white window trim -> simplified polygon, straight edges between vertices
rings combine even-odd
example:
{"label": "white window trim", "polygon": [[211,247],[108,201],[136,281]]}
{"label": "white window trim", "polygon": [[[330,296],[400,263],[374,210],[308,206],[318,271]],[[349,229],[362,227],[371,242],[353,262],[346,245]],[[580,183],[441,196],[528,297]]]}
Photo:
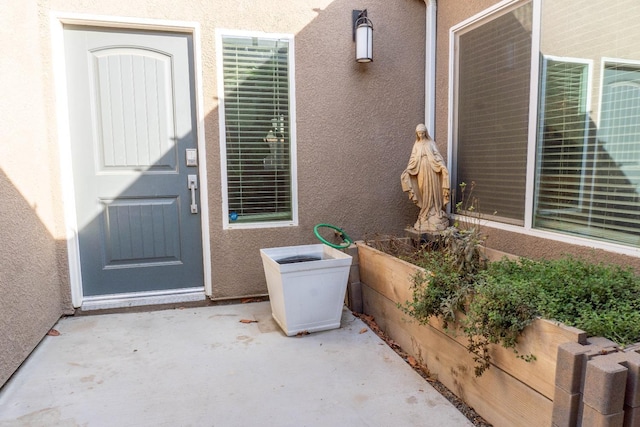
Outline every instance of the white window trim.
{"label": "white window trim", "polygon": [[[588,143],[589,135],[589,112],[591,111],[592,99],[593,65],[593,60],[580,58],[549,55],[543,55],[542,67],[548,61],[554,61],[568,63],[587,65],[587,89],[585,107],[585,112],[586,118],[584,132],[585,130],[584,147]],[[538,122],[537,127],[536,141],[534,144],[535,151],[534,164],[540,156],[538,151],[540,148],[540,138],[542,134],[542,124]],[[582,191],[585,185],[584,168],[587,162],[587,153],[583,151],[583,164],[580,187]],[[532,205],[535,198],[535,187],[538,187],[540,177],[534,174],[534,178],[535,185],[532,199]],[[536,108],[544,111],[546,99],[540,99]],[[546,81],[546,68],[543,67],[541,80]],[[582,205],[584,196],[581,190],[579,197],[579,205]],[[539,117],[539,111],[536,111],[536,122]],[[533,211],[532,218],[530,224],[533,224]]]}
{"label": "white window trim", "polygon": [[541,43],[541,19],[542,13],[541,6],[542,0],[531,0],[533,8],[532,23],[532,50],[530,71],[529,114],[529,126],[527,158],[527,166],[525,186],[525,204],[524,229],[528,231],[532,231],[535,190],[535,176],[537,148],[538,120],[538,101],[540,89],[539,77],[541,64],[539,55]]}
{"label": "white window trim", "polygon": [[[603,99],[604,89],[604,80],[605,70],[608,65],[628,65],[640,67],[640,60],[634,59],[629,59],[609,57],[602,57],[600,63],[600,67],[599,71],[600,75],[599,84],[599,91],[598,96],[600,101]],[[602,112],[602,103],[603,102],[598,102],[597,121],[596,125],[599,130],[601,128]]]}
{"label": "white window trim", "polygon": [[[598,99],[602,101],[604,86],[604,74],[606,66],[611,64],[622,65],[631,65],[640,67],[640,60],[635,59],[629,59],[609,57],[602,57],[600,63],[600,71],[599,88]],[[600,128],[602,115],[602,103],[599,101],[597,115],[598,113],[597,127]]]}
{"label": "white window trim", "polygon": [[[504,0],[451,27],[449,33],[449,85],[448,108],[448,167],[451,177],[457,176],[457,166],[454,162],[454,153],[457,148],[457,91],[459,80],[459,74],[457,65],[459,61],[457,45],[460,36],[479,27],[489,20],[504,15],[526,3],[531,2],[533,7],[532,38],[532,52],[538,52],[540,44],[540,32],[541,0]],[[517,226],[526,229],[531,229],[532,220],[533,204],[536,146],[530,142],[535,141],[537,132],[537,104],[539,59],[537,55],[531,55],[531,71],[529,101],[529,118],[527,160],[527,168],[525,182],[525,203],[524,226]]]}
{"label": "white window trim", "polygon": [[[541,0],[531,0],[533,7],[532,32],[531,74],[529,116],[529,128],[527,158],[524,226],[520,226],[488,220],[482,221],[483,225],[489,227],[533,237],[542,238],[563,243],[604,250],[619,254],[640,257],[640,249],[610,242],[589,239],[577,236],[536,229],[532,228],[533,218],[533,200],[534,194],[538,106],[540,59],[539,59],[541,31]],[[455,176],[455,166],[453,162],[454,144],[456,140],[457,126],[456,93],[458,85],[457,54],[457,37],[483,24],[489,17],[499,12],[506,13],[526,2],[526,0],[505,0],[451,27],[449,34],[449,53],[448,134],[448,166],[452,176]],[[465,219],[458,215],[453,215],[457,218]],[[598,114],[598,126],[601,118]]]}
{"label": "white window trim", "polygon": [[[298,226],[297,167],[296,105],[295,86],[295,51],[293,34],[275,33],[222,29],[217,29],[215,37],[216,49],[218,96],[220,155],[222,210],[223,229],[250,229]],[[288,69],[290,82],[289,93],[290,144],[291,180],[291,199],[292,219],[284,221],[274,221],[243,223],[230,223],[228,213],[228,183],[226,157],[226,124],[224,114],[224,104],[225,100],[224,91],[222,36],[231,36],[252,37],[268,39],[285,39],[289,41],[288,62]]]}

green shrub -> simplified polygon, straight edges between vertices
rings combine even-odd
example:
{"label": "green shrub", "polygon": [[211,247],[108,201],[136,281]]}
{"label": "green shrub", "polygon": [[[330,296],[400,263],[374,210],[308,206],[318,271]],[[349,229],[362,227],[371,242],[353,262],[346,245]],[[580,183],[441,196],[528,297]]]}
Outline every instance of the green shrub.
{"label": "green shrub", "polygon": [[629,269],[611,265],[591,263],[570,257],[566,257],[556,260],[533,261],[524,259],[517,261],[502,260],[491,264],[487,273],[491,276],[514,283],[520,281],[525,281],[535,294],[535,303],[538,315],[584,330],[591,336],[603,336],[623,346],[640,340],[640,278]]}
{"label": "green shrub", "polygon": [[[489,344],[498,344],[515,350],[518,339],[524,328],[539,316],[584,330],[590,336],[603,336],[622,346],[640,341],[640,278],[629,269],[603,264],[595,264],[569,257],[549,261],[511,260],[506,259],[486,264],[483,257],[469,257],[463,258],[474,262],[461,263],[460,253],[471,253],[468,246],[475,245],[477,250],[481,238],[465,246],[465,241],[458,241],[456,245],[446,244],[442,250],[429,251],[422,248],[419,256],[405,257],[428,271],[414,277],[413,299],[400,307],[423,324],[433,315],[443,319],[446,327],[448,322],[457,321],[455,312],[467,314],[458,325],[469,339],[468,349],[474,356],[476,375],[481,375],[490,365]],[[517,355],[524,360],[535,360],[535,355]]]}
{"label": "green shrub", "polygon": [[489,344],[500,344],[506,348],[511,348],[518,356],[528,361],[536,359],[534,355],[519,355],[515,348],[520,334],[538,315],[536,304],[536,290],[525,280],[509,280],[501,276],[494,276],[486,270],[483,274],[479,275],[475,283],[473,296],[470,300],[466,318],[463,325],[464,332],[468,339],[467,349],[472,353],[476,363],[475,374],[479,377],[490,365]]}
{"label": "green shrub", "polygon": [[464,305],[467,300],[472,285],[460,272],[453,257],[445,251],[427,251],[423,250],[421,256],[405,259],[425,269],[426,273],[417,273],[413,278],[413,300],[407,303],[402,308],[422,323],[427,323],[430,316],[437,316],[443,319],[445,329],[449,322],[456,322],[456,313],[464,311]]}
{"label": "green shrub", "polygon": [[[630,270],[611,265],[596,264],[569,257],[549,261],[513,260],[506,259],[488,264],[482,250],[486,237],[480,230],[481,220],[479,201],[473,194],[475,181],[468,186],[464,183],[460,184],[460,200],[455,206],[456,213],[465,215],[467,220],[445,230],[440,239],[423,245],[417,250],[390,238],[385,248],[378,245],[379,249],[424,268],[428,273],[417,274],[413,279],[412,300],[398,306],[424,325],[433,316],[441,318],[446,329],[451,321],[466,334],[469,343],[467,348],[474,358],[476,375],[481,375],[490,365],[489,344],[498,344],[511,349],[517,354],[516,345],[522,330],[539,316],[584,330],[588,335],[606,337],[622,346],[640,341],[640,278]],[[535,360],[535,355],[517,355],[528,361]],[[462,319],[457,319],[456,313],[466,314]]]}

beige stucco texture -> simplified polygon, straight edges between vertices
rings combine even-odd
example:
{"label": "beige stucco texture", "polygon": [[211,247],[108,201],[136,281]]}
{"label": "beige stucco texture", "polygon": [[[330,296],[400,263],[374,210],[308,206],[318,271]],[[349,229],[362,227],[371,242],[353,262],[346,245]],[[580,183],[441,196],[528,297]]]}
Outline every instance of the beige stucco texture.
{"label": "beige stucco texture", "polygon": [[[318,222],[340,226],[355,240],[377,234],[399,234],[415,221],[418,210],[401,190],[400,176],[407,164],[415,138],[416,124],[425,122],[425,78],[426,6],[424,0],[363,0],[359,2],[344,0],[33,0],[20,1],[0,0],[0,76],[4,85],[0,105],[0,239],[0,386],[5,382],[61,315],[72,312],[71,291],[76,275],[69,271],[78,254],[67,254],[67,239],[73,239],[65,213],[75,212],[66,194],[73,194],[69,180],[71,160],[64,99],[66,95],[61,23],[118,27],[189,31],[194,28],[196,91],[204,153],[207,181],[199,184],[209,197],[201,202],[208,207],[206,242],[211,253],[205,264],[211,279],[211,299],[225,299],[267,294],[267,289],[259,252],[260,248],[318,243],[312,230]],[[224,229],[220,138],[216,33],[219,29],[294,35],[295,98],[291,101],[295,111],[298,225],[274,228]],[[437,28],[434,137],[441,153],[447,157],[449,132],[449,60],[450,28],[498,2],[494,0],[438,1]],[[531,257],[576,253],[640,268],[640,258],[609,254],[518,231],[488,230],[490,247]],[[352,10],[366,8],[373,25],[373,63],[355,63],[355,44],[352,38]]]}
{"label": "beige stucco texture", "polygon": [[[415,125],[424,120],[424,2],[403,0],[402,7],[389,8],[384,1],[369,1],[358,4],[357,8],[367,8],[374,27],[374,62],[367,64],[355,64],[351,25],[352,2],[333,1],[318,9],[309,2],[295,2],[295,14],[275,18],[281,6],[267,12],[278,23],[270,29],[279,32],[295,32],[296,101],[299,227],[244,230],[222,230],[219,188],[217,110],[211,110],[206,121],[209,160],[213,289],[214,298],[265,293],[266,289],[259,253],[259,248],[317,243],[312,227],[319,223],[328,223],[343,227],[352,238],[361,238],[368,233],[397,233],[411,222],[416,210],[401,192],[399,177],[406,164],[413,142]],[[295,21],[300,15],[310,18],[301,29]],[[205,72],[204,83],[216,80]],[[245,28],[253,27],[244,21]],[[306,14],[313,9],[313,17]]]}
{"label": "beige stucco texture", "polygon": [[[410,153],[416,124],[424,121],[425,25],[425,3],[421,0],[403,0],[391,7],[386,0],[367,0],[357,3],[345,0],[224,0],[137,0],[31,0],[22,2],[3,1],[0,17],[0,72],[3,83],[0,111],[2,142],[0,146],[0,227],[3,242],[0,248],[0,386],[6,380],[60,316],[72,312],[69,261],[67,240],[64,194],[71,189],[63,179],[70,165],[64,108],[59,106],[66,90],[56,82],[64,81],[64,59],[56,57],[62,50],[59,24],[70,19],[85,25],[140,26],[196,24],[195,59],[201,80],[197,82],[205,144],[210,236],[212,298],[218,299],[267,294],[259,253],[259,248],[316,243],[312,227],[321,222],[343,227],[355,240],[369,233],[397,233],[410,223],[418,211],[402,193],[399,178]],[[216,29],[293,34],[295,46],[295,95],[299,225],[291,227],[223,230],[216,43]],[[367,64],[356,64],[352,32],[352,9],[366,9],[374,27],[374,62]]]}
{"label": "beige stucco texture", "polygon": [[12,2],[11,7],[4,3],[0,17],[0,73],[3,83],[3,94],[0,98],[0,131],[2,141],[0,148],[0,229],[2,234],[0,248],[0,385],[2,385],[62,314],[71,310],[63,232],[63,224],[57,148],[55,140],[55,114],[52,95],[49,36],[36,2]]}

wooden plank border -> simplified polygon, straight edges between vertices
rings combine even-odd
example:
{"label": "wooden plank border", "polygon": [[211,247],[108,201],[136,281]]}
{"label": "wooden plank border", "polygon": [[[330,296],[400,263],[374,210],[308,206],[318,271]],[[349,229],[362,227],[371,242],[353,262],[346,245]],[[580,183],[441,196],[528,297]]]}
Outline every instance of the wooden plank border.
{"label": "wooden plank border", "polygon": [[[534,354],[538,360],[529,363],[515,357],[513,351],[496,345],[491,347],[492,365],[479,379],[474,376],[473,361],[465,347],[466,343],[464,336],[453,336],[444,331],[440,321],[434,318],[429,325],[420,325],[400,310],[397,305],[412,298],[412,278],[421,268],[379,251],[361,242],[357,242],[360,278],[362,285],[364,312],[373,316],[380,327],[407,352],[422,362],[449,388],[486,419],[496,425],[521,426],[536,425],[550,425],[555,387],[555,371],[558,345],[567,342],[585,342],[586,334],[581,330],[539,318],[524,331],[517,350],[522,354]],[[489,254],[495,259],[503,254]]]}

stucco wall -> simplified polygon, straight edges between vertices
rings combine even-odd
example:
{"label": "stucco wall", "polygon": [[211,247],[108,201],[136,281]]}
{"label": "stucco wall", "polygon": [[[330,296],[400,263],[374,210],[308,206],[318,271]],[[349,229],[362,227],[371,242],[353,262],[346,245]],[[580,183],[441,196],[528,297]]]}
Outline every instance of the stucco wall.
{"label": "stucco wall", "polygon": [[[392,8],[385,0],[366,0],[355,5],[345,0],[231,0],[221,1],[199,0],[111,0],[45,0],[7,3],[0,17],[0,69],[4,87],[0,105],[3,141],[0,145],[0,227],[3,243],[0,247],[0,386],[4,383],[61,315],[72,312],[61,178],[56,98],[51,22],[52,13],[154,20],[199,22],[201,30],[202,91],[204,108],[212,257],[213,299],[267,294],[259,253],[259,248],[314,243],[313,226],[322,221],[343,227],[355,240],[369,233],[396,233],[412,222],[417,211],[400,190],[399,176],[409,157],[416,124],[424,121],[424,70],[425,6],[423,0],[403,0]],[[295,34],[295,45],[299,227],[223,231],[215,32],[217,28]],[[374,63],[355,64],[351,17],[353,8],[367,9],[374,26]]]}
{"label": "stucco wall", "polygon": [[[354,4],[346,0],[266,1],[136,1],[117,0],[112,2],[56,0],[48,3],[48,8],[64,12],[200,22],[201,26],[203,88],[211,239],[213,299],[266,294],[266,284],[259,254],[259,248],[314,243],[313,226],[321,221],[341,226],[354,238],[361,238],[366,233],[398,233],[418,213],[401,191],[399,177],[406,164],[414,138],[415,125],[424,120],[424,2],[419,0],[402,0],[402,7],[391,7],[383,0],[370,0],[357,4],[357,9],[366,8],[374,26],[374,63],[355,64],[351,17]],[[295,34],[295,47],[299,226],[289,228],[222,230],[222,201],[216,71],[215,32],[216,28]]]}
{"label": "stucco wall", "polygon": [[597,263],[602,262],[616,264],[626,267],[632,268],[636,273],[640,274],[640,258],[631,256],[626,256],[601,249],[597,249],[592,247],[556,241],[540,237],[530,236],[521,233],[517,233],[490,227],[486,227],[482,230],[488,235],[487,246],[506,252],[533,259],[554,259],[569,254],[573,256]]}
{"label": "stucco wall", "polygon": [[[230,298],[267,293],[259,253],[259,248],[314,243],[313,226],[321,221],[341,226],[356,240],[373,233],[401,233],[404,227],[413,223],[418,211],[400,190],[399,175],[406,165],[414,138],[414,126],[424,120],[425,24],[425,3],[421,0],[401,0],[392,4],[384,0],[364,0],[358,4],[345,0],[182,0],[110,0],[34,0],[10,3],[0,15],[0,75],[5,83],[0,104],[2,143],[0,147],[0,228],[3,240],[0,250],[0,375],[1,385],[60,316],[71,311],[59,161],[59,149],[50,21],[51,12],[200,23],[203,104],[207,162],[213,298]],[[265,229],[223,230],[215,32],[216,28],[295,34],[296,93],[299,227]],[[436,83],[436,140],[442,154],[447,153],[448,117],[449,28],[493,4],[494,0],[480,0],[472,2],[439,1],[438,5]],[[639,258],[622,257],[502,230],[490,230],[490,246],[527,256],[551,256],[567,252],[589,253],[600,258],[605,257],[640,268]],[[350,12],[355,8],[367,8],[374,27],[374,63],[355,64]]]}
{"label": "stucco wall", "polygon": [[[22,200],[22,212],[3,208],[2,229],[14,241],[19,241],[39,261],[16,266],[27,259],[22,252],[3,244],[6,280],[3,275],[3,325],[15,325],[24,317],[34,317],[34,300],[45,305],[35,317],[43,319],[35,329],[40,337],[62,313],[69,310],[70,296],[59,161],[61,142],[58,137],[52,42],[50,17],[55,14],[200,23],[202,85],[207,163],[213,298],[230,298],[267,293],[259,252],[259,248],[314,243],[313,226],[321,221],[341,226],[356,240],[368,233],[397,233],[414,221],[418,211],[401,191],[399,177],[410,155],[416,124],[424,122],[424,77],[425,3],[421,0],[403,0],[392,7],[385,0],[366,0],[356,5],[347,0],[229,0],[225,1],[121,0],[45,0],[13,3],[2,15],[2,78],[11,82],[1,102],[4,138],[1,165],[4,173],[3,192],[8,198]],[[223,230],[215,32],[217,28],[295,34],[295,48],[299,227],[241,230]],[[355,64],[351,17],[353,8],[367,9],[374,26],[374,63]],[[15,232],[17,219],[35,236]],[[32,349],[37,340],[24,338],[25,348]],[[25,276],[20,283],[12,270],[20,270]],[[3,345],[2,352],[14,353]]]}
{"label": "stucco wall", "polygon": [[[609,262],[631,267],[640,273],[640,257],[623,255],[583,245],[579,245],[539,236],[534,236],[528,233],[489,227],[483,228],[488,237],[488,246],[496,249],[531,258],[556,258],[566,253],[592,260]],[[491,0],[480,0],[472,2],[460,2],[442,1],[438,2],[437,33],[436,102],[436,138],[441,146],[446,146],[450,131],[448,122],[449,106],[450,28],[499,2]],[[575,50],[581,40],[567,40],[567,36],[557,32],[562,28],[570,33],[575,26],[567,25],[569,18],[565,19],[558,9],[562,9],[565,14],[570,10],[584,9],[581,2],[579,8],[574,1],[569,4],[550,1],[543,15],[546,20],[543,29],[547,31],[543,39],[543,53],[563,54],[568,55],[567,50],[563,46],[570,46],[574,53],[570,56],[578,55]],[[637,43],[616,44],[616,52],[621,55],[628,54],[627,46],[635,52]],[[593,51],[585,43],[583,57],[594,57]],[[572,15],[570,19],[584,20],[588,18],[584,11],[578,16]],[[618,25],[618,19],[605,19],[608,25]],[[561,42],[553,42],[557,36]],[[598,30],[602,35],[608,32]],[[592,13],[589,18],[594,18]]]}
{"label": "stucco wall", "polygon": [[[390,7],[384,0],[359,2],[357,8],[367,8],[374,27],[374,63],[357,65],[354,60],[354,45],[351,38],[351,12],[355,4],[345,1],[333,1],[321,10],[296,35],[296,89],[299,227],[250,230],[221,230],[222,214],[220,207],[218,157],[217,148],[209,152],[212,261],[214,298],[266,293],[266,288],[259,253],[260,247],[268,247],[318,243],[313,234],[314,224],[329,223],[343,227],[352,238],[360,238],[369,233],[397,233],[414,222],[417,211],[401,191],[399,177],[407,162],[414,139],[415,125],[424,121],[424,1],[402,0],[402,7]],[[207,118],[207,144],[218,144],[218,120],[215,108]],[[285,23],[273,26],[272,31],[292,31]],[[297,7],[311,11],[311,2],[296,2]],[[205,75],[205,81],[215,79]]]}
{"label": "stucco wall", "polygon": [[51,75],[49,59],[49,40],[43,29],[43,21],[35,2],[13,2],[11,8],[3,7],[0,17],[0,74],[3,84],[0,100],[0,194],[0,333],[0,386],[6,381],[60,317],[71,310],[66,262],[66,249],[63,237],[58,160],[52,125],[51,81],[46,78]]}

